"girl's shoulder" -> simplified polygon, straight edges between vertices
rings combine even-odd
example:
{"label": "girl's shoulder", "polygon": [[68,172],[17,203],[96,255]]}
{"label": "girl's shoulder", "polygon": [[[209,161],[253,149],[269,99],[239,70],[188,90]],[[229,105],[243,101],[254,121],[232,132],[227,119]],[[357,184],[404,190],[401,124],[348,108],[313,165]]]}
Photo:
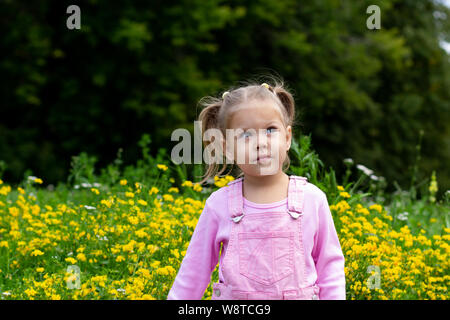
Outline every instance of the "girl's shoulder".
{"label": "girl's shoulder", "polygon": [[222,187],[221,187],[215,191],[212,192],[207,199],[207,203],[208,202],[211,204],[215,204],[227,201],[228,191],[231,188],[228,186],[224,186]]}
{"label": "girl's shoulder", "polygon": [[303,186],[303,190],[305,194],[305,199],[307,199],[317,201],[322,201],[327,198],[325,192],[319,188],[319,187],[312,183],[308,181],[306,177],[298,176],[293,175],[291,178],[304,180],[306,182]]}
{"label": "girl's shoulder", "polygon": [[225,218],[228,216],[228,191],[229,187],[224,186],[215,191],[212,192],[206,200],[206,204],[208,208],[209,211],[214,211],[215,215],[220,219]]}

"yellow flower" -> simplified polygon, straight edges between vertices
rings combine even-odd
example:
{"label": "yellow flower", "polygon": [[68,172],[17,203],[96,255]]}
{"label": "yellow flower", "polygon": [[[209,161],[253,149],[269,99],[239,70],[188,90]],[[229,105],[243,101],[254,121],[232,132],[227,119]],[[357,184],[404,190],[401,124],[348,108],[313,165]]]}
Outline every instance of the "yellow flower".
{"label": "yellow flower", "polygon": [[43,182],[40,178],[36,178],[34,181],[35,183],[42,184]]}
{"label": "yellow flower", "polygon": [[17,189],[21,194],[25,194],[25,190],[20,187],[17,188]]}
{"label": "yellow flower", "polygon": [[156,271],[157,274],[160,275],[166,276],[170,274],[169,273],[168,271],[165,267],[163,268],[158,268]]}
{"label": "yellow flower", "polygon": [[0,185],[4,183],[3,182],[0,178]]}
{"label": "yellow flower", "polygon": [[131,198],[135,197],[134,196],[134,193],[132,192],[125,192],[125,196]]}
{"label": "yellow flower", "polygon": [[37,249],[35,250],[32,252],[31,251],[31,256],[39,256],[44,254],[43,252]]}
{"label": "yellow flower", "polygon": [[435,171],[433,171],[432,174],[432,176],[429,188],[429,192],[433,195],[438,191],[438,184],[437,184]]}
{"label": "yellow flower", "polygon": [[343,186],[337,186],[337,189],[340,191],[344,191],[345,189],[344,190]]}
{"label": "yellow flower", "polygon": [[121,181],[120,179],[120,185],[124,186],[125,185],[127,184],[127,180],[126,179],[122,179]]}
{"label": "yellow flower", "polygon": [[9,195],[7,194],[11,191],[11,187],[9,186],[4,186],[0,188],[0,195],[6,195],[4,196]]}
{"label": "yellow flower", "polygon": [[129,215],[128,220],[132,225],[137,225],[139,222],[139,218],[138,218],[134,216],[130,216]]}
{"label": "yellow flower", "polygon": [[112,204],[112,201],[103,199],[102,201],[101,199],[101,204],[105,205],[106,206],[109,208],[111,208]]}
{"label": "yellow flower", "polygon": [[36,272],[41,273],[45,270],[44,269],[43,267],[38,267],[37,269],[36,267]]}
{"label": "yellow flower", "polygon": [[120,255],[116,258],[116,262],[126,261],[124,260],[126,259],[122,256]]}
{"label": "yellow flower", "polygon": [[30,289],[26,289],[24,292],[29,296],[32,297],[38,293],[32,288],[28,288]]}
{"label": "yellow flower", "polygon": [[77,255],[77,259],[84,262],[85,261],[87,260],[85,255],[84,253],[80,253]]}
{"label": "yellow flower", "polygon": [[172,187],[168,189],[168,192],[179,193],[179,189],[175,187]]}
{"label": "yellow flower", "polygon": [[178,259],[180,256],[178,249],[172,249],[174,250],[170,250],[173,255]]}
{"label": "yellow flower", "polygon": [[168,194],[164,194],[163,197],[164,201],[173,202],[174,200],[172,195]]}
{"label": "yellow flower", "polygon": [[137,273],[142,275],[143,277],[147,279],[151,278],[151,274],[149,270],[144,268],[142,268],[138,270]]}
{"label": "yellow flower", "polygon": [[152,187],[149,191],[149,195],[156,194],[159,192],[159,189],[155,187]]}
{"label": "yellow flower", "polygon": [[228,180],[226,178],[222,178],[215,176],[214,179],[214,185],[220,188],[226,186],[228,184]]}
{"label": "yellow flower", "polygon": [[350,194],[349,193],[344,191],[345,192],[340,192],[340,196],[344,198],[350,198]]}
{"label": "yellow flower", "polygon": [[75,264],[77,261],[77,260],[71,257],[67,257],[69,258],[65,258],[65,261],[71,263],[71,264]]}
{"label": "yellow flower", "polygon": [[100,193],[99,190],[95,188],[91,188],[91,191],[96,194],[98,195]]}
{"label": "yellow flower", "polygon": [[148,236],[148,234],[144,231],[146,230],[141,229],[136,231],[135,232],[136,236],[140,237],[138,238],[143,238]]}
{"label": "yellow flower", "polygon": [[18,216],[20,212],[18,208],[16,207],[11,207],[9,208],[8,209],[9,213],[14,217],[17,217]]}
{"label": "yellow flower", "polygon": [[140,204],[143,206],[147,206],[148,203],[145,201],[141,199],[139,199],[138,202]]}
{"label": "yellow flower", "polygon": [[161,170],[165,171],[169,168],[165,165],[161,164],[157,164],[157,168]]}
{"label": "yellow flower", "polygon": [[382,213],[382,206],[378,204],[374,204],[370,206],[369,209],[373,209],[379,212],[380,213]]}
{"label": "yellow flower", "polygon": [[182,186],[191,187],[193,186],[193,183],[191,181],[187,180],[184,182],[183,182]]}
{"label": "yellow flower", "polygon": [[198,192],[202,191],[203,188],[199,185],[201,184],[196,183],[193,188],[195,192],[196,191]]}

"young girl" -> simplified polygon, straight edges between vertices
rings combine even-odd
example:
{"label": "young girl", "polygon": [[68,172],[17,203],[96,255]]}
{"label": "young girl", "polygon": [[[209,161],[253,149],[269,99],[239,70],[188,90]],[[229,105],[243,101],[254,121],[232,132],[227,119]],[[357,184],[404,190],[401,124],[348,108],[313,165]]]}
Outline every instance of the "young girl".
{"label": "young girl", "polygon": [[[213,284],[212,300],[251,299],[346,299],[345,284],[344,259],[325,193],[301,176],[288,175],[284,173],[289,165],[288,152],[291,142],[295,106],[293,96],[277,82],[273,88],[265,83],[248,85],[224,93],[222,99],[212,98],[200,114],[203,132],[209,129],[218,129],[225,135],[231,131],[233,139],[223,139],[224,157],[237,165],[240,170],[239,177],[211,194],[200,217],[175,280],[168,295],[168,299],[201,299],[210,281],[211,275],[217,264],[221,244],[222,248],[219,267],[219,282]],[[218,173],[217,163],[210,163],[204,181]],[[226,169],[225,163],[219,174]]]}

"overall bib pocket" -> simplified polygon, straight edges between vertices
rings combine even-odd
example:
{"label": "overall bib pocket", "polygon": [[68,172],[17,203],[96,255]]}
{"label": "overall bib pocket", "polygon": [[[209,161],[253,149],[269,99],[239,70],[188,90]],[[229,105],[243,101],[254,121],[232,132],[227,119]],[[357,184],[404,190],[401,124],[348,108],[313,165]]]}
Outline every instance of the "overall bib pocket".
{"label": "overall bib pocket", "polygon": [[278,231],[272,232],[242,232],[238,233],[239,265],[239,272],[247,278],[265,285],[271,285],[284,278],[290,275],[294,272],[294,232]]}

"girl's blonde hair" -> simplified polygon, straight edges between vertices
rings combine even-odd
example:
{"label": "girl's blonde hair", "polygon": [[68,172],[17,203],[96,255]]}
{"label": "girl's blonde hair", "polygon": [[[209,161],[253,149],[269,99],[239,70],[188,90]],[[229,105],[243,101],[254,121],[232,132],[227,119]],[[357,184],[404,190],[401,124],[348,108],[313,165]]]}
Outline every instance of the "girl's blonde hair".
{"label": "girl's blonde hair", "polygon": [[[282,80],[272,78],[271,81],[266,81],[268,85],[252,80],[244,82],[242,86],[233,87],[222,93],[220,98],[211,96],[207,96],[200,99],[199,103],[203,108],[198,117],[198,121],[201,121],[203,135],[208,129],[219,129],[224,137],[226,136],[226,131],[230,117],[234,111],[235,107],[251,100],[259,100],[272,99],[280,108],[285,127],[289,126],[293,127],[295,123],[295,104],[293,96],[286,88]],[[218,163],[206,164],[206,172],[202,177],[204,178],[198,183],[202,184],[210,178],[221,174],[226,170],[227,166],[225,155],[221,154],[223,164],[221,170]],[[290,164],[289,154],[286,158],[281,169],[284,171],[288,169]],[[203,141],[205,149],[212,142],[208,141]],[[244,174],[238,167],[238,178]],[[233,170],[234,164],[233,165],[226,174],[227,176]]]}

